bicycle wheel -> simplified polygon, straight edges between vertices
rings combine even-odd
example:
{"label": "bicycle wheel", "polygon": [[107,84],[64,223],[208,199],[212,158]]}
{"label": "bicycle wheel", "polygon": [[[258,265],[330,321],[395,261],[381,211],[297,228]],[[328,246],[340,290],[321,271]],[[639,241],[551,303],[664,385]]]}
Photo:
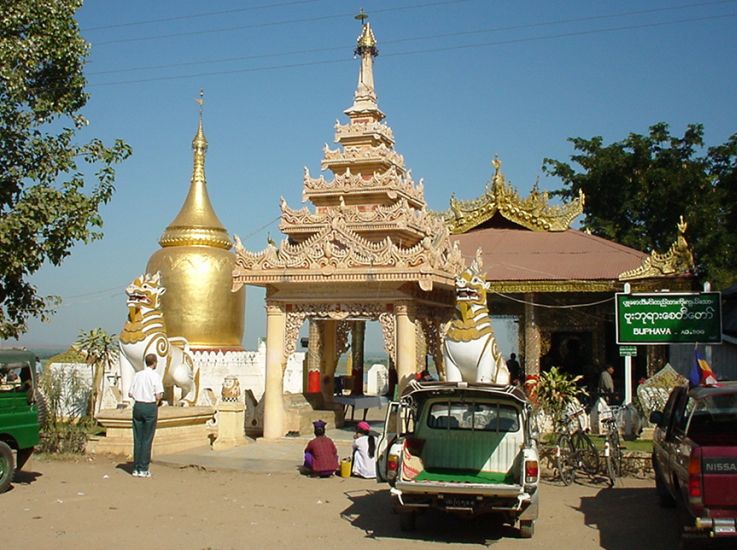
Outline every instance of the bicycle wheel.
{"label": "bicycle wheel", "polygon": [[616,430],[610,435],[611,449],[610,454],[613,458],[614,466],[617,477],[622,477],[622,452],[619,435]]}
{"label": "bicycle wheel", "polygon": [[573,441],[575,452],[582,468],[588,475],[593,476],[599,471],[599,454],[594,444],[585,432],[580,430],[574,434]]}
{"label": "bicycle wheel", "polygon": [[617,475],[615,451],[613,446],[612,441],[611,435],[608,435],[605,444],[605,457],[606,463],[607,475],[609,479],[609,484],[612,488],[614,486]]}
{"label": "bicycle wheel", "polygon": [[575,453],[571,437],[567,434],[561,434],[556,443],[556,465],[559,476],[564,485],[568,486],[574,481],[575,475]]}

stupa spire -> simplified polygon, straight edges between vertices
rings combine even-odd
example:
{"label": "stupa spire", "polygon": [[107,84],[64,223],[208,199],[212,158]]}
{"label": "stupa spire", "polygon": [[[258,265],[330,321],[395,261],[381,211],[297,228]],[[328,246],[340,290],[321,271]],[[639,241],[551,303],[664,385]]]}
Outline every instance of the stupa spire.
{"label": "stupa spire", "polygon": [[373,60],[378,54],[377,42],[370,24],[367,20],[368,16],[361,8],[360,13],[354,17],[362,22],[362,31],[358,38],[354,54],[361,58],[357,87],[354,97],[353,105],[345,111],[348,116],[356,116],[370,114],[377,120],[383,119],[384,115],[378,108],[373,75]]}
{"label": "stupa spire", "polygon": [[200,90],[200,96],[196,101],[200,106],[197,132],[192,142],[193,156],[193,172],[189,192],[179,213],[166,229],[159,242],[162,247],[201,245],[222,248],[229,250],[232,246],[232,242],[225,228],[214,211],[207,192],[205,172],[205,160],[208,144],[203,128],[203,114],[204,92]]}

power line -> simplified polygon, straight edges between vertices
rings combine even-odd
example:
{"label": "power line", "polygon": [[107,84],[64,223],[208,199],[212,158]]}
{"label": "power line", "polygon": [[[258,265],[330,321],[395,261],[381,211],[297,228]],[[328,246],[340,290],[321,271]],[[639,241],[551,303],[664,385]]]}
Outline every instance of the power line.
{"label": "power line", "polygon": [[[321,21],[340,18],[354,17],[355,13],[351,12],[344,12],[344,13],[303,18],[291,19],[267,22],[205,30],[193,31],[147,36],[135,38],[128,38],[118,39],[93,43],[96,47],[115,44],[154,40],[187,36],[238,31],[239,30],[270,27],[299,23],[304,23]],[[463,3],[471,0],[436,0],[436,1],[410,5],[372,10],[373,14],[430,7],[440,5]]]}
{"label": "power line", "polygon": [[143,25],[148,24],[167,22],[222,15],[227,15],[249,11],[302,4],[313,3],[319,0],[293,0],[291,1],[273,3],[219,11],[202,12],[194,14],[161,18],[114,24],[82,28],[81,30],[85,32]]}
{"label": "power line", "polygon": [[[686,4],[661,8],[657,8],[575,18],[544,21],[525,24],[486,28],[482,29],[402,38],[390,40],[382,40],[382,45],[393,44],[423,40],[432,40],[478,34],[500,32],[591,21],[657,13],[711,5],[716,4],[733,3],[737,0],[720,0],[708,2]],[[143,66],[92,72],[86,73],[90,76],[149,70],[157,70],[187,66],[218,63],[223,63],[256,59],[333,51],[345,51],[345,46],[305,49],[222,58],[167,64]]]}
{"label": "power line", "polygon": [[[383,57],[399,57],[464,49],[470,49],[548,40],[573,37],[658,27],[687,23],[709,21],[737,17],[737,13],[726,14],[693,18],[687,18],[664,22],[647,23],[641,24],[562,33],[542,36],[451,46],[382,54]],[[197,73],[181,75],[156,77],[98,83],[89,83],[88,88],[128,84],[135,84],[159,81],[166,81],[244,73],[286,69],[309,66],[334,64],[351,62],[352,58],[337,59],[247,68]]]}

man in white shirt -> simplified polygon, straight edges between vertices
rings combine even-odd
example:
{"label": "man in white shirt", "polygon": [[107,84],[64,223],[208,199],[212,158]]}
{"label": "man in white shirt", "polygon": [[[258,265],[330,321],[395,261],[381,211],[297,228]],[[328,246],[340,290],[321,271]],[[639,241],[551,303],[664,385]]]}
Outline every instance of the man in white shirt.
{"label": "man in white shirt", "polygon": [[135,401],[133,409],[132,419],[134,447],[134,462],[132,476],[137,477],[151,477],[149,467],[151,456],[151,450],[156,428],[157,418],[157,407],[163,395],[163,386],[161,378],[155,370],[157,363],[157,355],[148,353],[145,357],[145,368],[135,374],[129,392],[129,397]]}

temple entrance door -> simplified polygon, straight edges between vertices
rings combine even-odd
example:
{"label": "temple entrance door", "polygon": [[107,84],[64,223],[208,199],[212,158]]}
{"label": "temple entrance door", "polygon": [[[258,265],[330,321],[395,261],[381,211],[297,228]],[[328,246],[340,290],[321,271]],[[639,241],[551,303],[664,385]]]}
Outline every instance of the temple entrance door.
{"label": "temple entrance door", "polygon": [[563,371],[574,376],[580,375],[584,377],[580,385],[588,385],[596,382],[595,377],[598,373],[594,373],[594,365],[592,348],[593,336],[592,332],[570,331],[551,332],[551,343],[549,352],[541,359],[541,371],[547,371],[553,366],[557,366]]}

